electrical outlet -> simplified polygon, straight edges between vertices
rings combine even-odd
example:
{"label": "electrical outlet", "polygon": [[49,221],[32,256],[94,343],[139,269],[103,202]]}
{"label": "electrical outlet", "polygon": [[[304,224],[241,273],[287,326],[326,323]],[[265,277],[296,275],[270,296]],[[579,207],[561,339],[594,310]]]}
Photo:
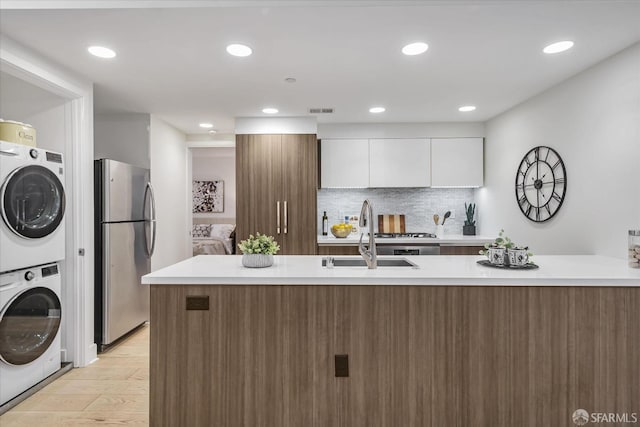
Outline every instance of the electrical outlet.
{"label": "electrical outlet", "polygon": [[451,214],[449,218],[450,219],[455,219],[455,209],[450,209]]}

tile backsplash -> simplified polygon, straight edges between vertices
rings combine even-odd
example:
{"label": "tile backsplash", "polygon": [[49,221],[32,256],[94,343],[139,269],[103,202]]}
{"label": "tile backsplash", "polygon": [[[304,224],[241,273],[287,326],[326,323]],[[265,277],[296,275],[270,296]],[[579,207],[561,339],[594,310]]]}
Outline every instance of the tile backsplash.
{"label": "tile backsplash", "polygon": [[406,232],[426,232],[435,233],[434,213],[440,215],[440,224],[446,211],[455,209],[455,219],[449,218],[445,224],[445,234],[462,234],[462,227],[466,218],[464,204],[475,201],[475,190],[470,188],[454,188],[450,189],[432,188],[369,188],[367,189],[319,189],[317,195],[318,219],[318,233],[321,233],[323,212],[326,210],[330,226],[341,221],[346,215],[355,214],[359,215],[364,200],[369,199],[372,203],[374,218],[374,225],[377,232],[377,214],[406,214]]}

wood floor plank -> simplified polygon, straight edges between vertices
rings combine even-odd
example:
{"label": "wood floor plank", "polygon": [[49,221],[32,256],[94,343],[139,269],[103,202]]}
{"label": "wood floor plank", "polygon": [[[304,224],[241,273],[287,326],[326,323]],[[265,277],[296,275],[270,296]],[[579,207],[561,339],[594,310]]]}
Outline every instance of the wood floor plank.
{"label": "wood floor plank", "polygon": [[106,411],[119,413],[140,412],[148,413],[149,407],[149,401],[148,396],[132,394],[104,394],[97,397],[86,409],[86,411],[94,411],[99,412]]}
{"label": "wood floor plank", "polygon": [[148,426],[148,415],[143,413],[131,413],[121,414],[110,412],[93,412],[89,411],[71,412],[73,411],[48,414],[44,418],[42,412],[9,412],[0,417],[1,427],[32,427],[37,426],[56,427],[79,426],[114,426],[139,427]]}
{"label": "wood floor plank", "polygon": [[78,394],[56,395],[36,393],[35,395],[15,407],[12,411],[20,412],[29,411],[43,411],[47,412],[54,411],[82,411],[100,396],[96,394]]}
{"label": "wood floor plank", "polygon": [[117,367],[103,367],[100,365],[92,365],[88,367],[79,369],[74,369],[64,376],[68,379],[100,380],[125,379],[129,378],[138,371],[138,368],[132,367],[119,368]]}

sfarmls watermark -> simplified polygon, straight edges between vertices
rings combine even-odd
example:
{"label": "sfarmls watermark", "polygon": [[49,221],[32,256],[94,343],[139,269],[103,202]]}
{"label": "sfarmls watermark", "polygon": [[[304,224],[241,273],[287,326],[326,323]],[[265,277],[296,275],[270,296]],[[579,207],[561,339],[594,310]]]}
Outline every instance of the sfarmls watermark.
{"label": "sfarmls watermark", "polygon": [[602,423],[615,423],[616,425],[624,423],[631,424],[635,424],[639,422],[639,417],[637,413],[624,413],[602,412],[594,412],[590,413],[583,409],[577,409],[572,415],[572,419],[575,425],[582,426],[591,423],[595,424]]}

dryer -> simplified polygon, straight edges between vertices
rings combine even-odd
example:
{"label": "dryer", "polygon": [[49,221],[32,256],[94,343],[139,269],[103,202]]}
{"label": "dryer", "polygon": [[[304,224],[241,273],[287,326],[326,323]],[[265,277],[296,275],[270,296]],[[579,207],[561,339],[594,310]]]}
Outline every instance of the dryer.
{"label": "dryer", "polygon": [[0,275],[0,376],[2,383],[0,390],[0,406],[12,399],[60,369],[61,363],[61,344],[60,331],[62,311],[60,299],[61,293],[61,281],[58,263],[54,263],[28,269],[18,270]]}
{"label": "dryer", "polygon": [[0,224],[0,273],[61,260],[65,258],[65,229],[63,220],[65,209],[64,167],[62,154],[46,150],[8,142],[0,141],[0,213],[2,217]]}

